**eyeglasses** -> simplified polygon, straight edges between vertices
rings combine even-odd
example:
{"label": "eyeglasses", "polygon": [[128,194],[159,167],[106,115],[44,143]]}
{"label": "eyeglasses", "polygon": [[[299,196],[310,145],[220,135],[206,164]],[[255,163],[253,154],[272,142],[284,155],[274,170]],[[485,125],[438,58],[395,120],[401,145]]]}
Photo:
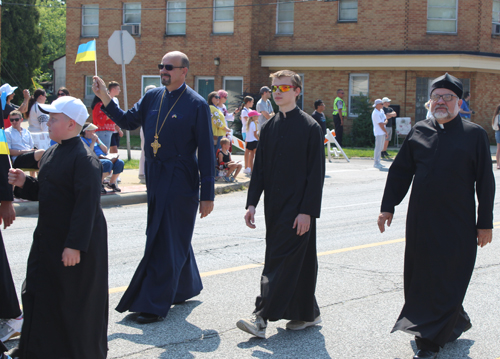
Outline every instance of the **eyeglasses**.
{"label": "eyeglasses", "polygon": [[280,92],[287,92],[291,90],[289,89],[293,89],[297,88],[297,86],[289,85],[272,85],[271,88],[272,92],[276,92],[279,88]]}
{"label": "eyeglasses", "polygon": [[438,102],[442,97],[445,102],[449,102],[452,101],[453,97],[454,97],[458,98],[459,97],[452,94],[446,94],[442,95],[434,94],[430,96],[431,100],[435,101],[433,102]]}
{"label": "eyeglasses", "polygon": [[164,68],[166,69],[164,70],[171,71],[175,68],[186,68],[183,66],[174,66],[170,64],[165,64],[167,65],[162,64],[158,64],[158,69],[161,70]]}
{"label": "eyeglasses", "polygon": [[58,93],[57,95],[58,97],[62,96],[66,96],[66,94],[62,92],[63,93]]}
{"label": "eyeglasses", "polygon": [[214,96],[214,98],[219,99],[221,98],[218,96]]}
{"label": "eyeglasses", "polygon": [[21,118],[11,118],[10,121],[12,122],[16,122],[21,120]]}

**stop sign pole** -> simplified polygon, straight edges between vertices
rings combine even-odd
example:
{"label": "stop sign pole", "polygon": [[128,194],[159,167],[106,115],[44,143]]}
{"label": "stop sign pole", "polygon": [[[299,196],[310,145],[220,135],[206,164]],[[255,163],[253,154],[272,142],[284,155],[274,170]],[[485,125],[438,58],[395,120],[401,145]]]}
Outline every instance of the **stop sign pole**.
{"label": "stop sign pole", "polygon": [[[131,35],[125,30],[116,30],[108,40],[108,54],[117,64],[122,65],[122,80],[124,100],[124,110],[128,111],[128,100],[127,91],[126,74],[125,65],[130,63],[136,53],[135,41]],[[132,159],[131,158],[130,135],[130,131],[126,130],[127,150],[128,160]]]}
{"label": "stop sign pole", "polygon": [[[128,112],[128,99],[127,94],[126,73],[124,57],[123,36],[123,34],[124,30],[120,30],[120,42],[121,54],[122,76],[123,89],[124,95],[123,93],[124,99],[124,110]],[[126,130],[127,152],[128,161],[129,160],[131,160],[131,154],[130,135],[130,131]]]}

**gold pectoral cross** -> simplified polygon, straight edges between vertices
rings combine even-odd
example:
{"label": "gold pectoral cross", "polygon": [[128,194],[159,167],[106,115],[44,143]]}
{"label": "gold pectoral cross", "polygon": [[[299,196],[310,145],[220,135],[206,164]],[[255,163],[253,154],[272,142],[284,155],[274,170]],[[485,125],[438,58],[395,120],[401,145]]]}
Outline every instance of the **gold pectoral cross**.
{"label": "gold pectoral cross", "polygon": [[153,143],[151,143],[151,147],[153,147],[153,151],[155,157],[157,153],[159,148],[161,147],[161,145],[158,141],[158,136],[156,135],[155,134],[154,139],[155,139]]}

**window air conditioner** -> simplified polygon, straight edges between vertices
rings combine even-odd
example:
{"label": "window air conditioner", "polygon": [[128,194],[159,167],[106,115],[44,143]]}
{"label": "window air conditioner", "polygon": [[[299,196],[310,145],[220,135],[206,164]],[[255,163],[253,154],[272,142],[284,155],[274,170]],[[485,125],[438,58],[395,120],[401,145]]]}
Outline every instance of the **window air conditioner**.
{"label": "window air conditioner", "polygon": [[132,24],[128,25],[123,25],[121,26],[121,30],[123,30],[128,31],[131,35],[136,36],[140,35],[140,24]]}

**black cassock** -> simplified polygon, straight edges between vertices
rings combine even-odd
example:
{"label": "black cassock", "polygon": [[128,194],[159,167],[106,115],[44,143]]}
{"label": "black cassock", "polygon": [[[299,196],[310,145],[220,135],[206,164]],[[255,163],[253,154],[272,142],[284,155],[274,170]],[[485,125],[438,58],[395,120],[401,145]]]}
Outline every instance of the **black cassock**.
{"label": "black cassock", "polygon": [[[404,277],[405,304],[393,330],[401,330],[432,342],[442,347],[448,342],[457,339],[471,323],[462,305],[475,263],[477,248],[477,229],[493,229],[493,207],[495,187],[489,143],[486,133],[479,125],[465,121],[458,116],[442,128],[432,118],[418,122],[409,134],[390,168],[380,211],[394,213],[394,207],[403,200],[413,180],[412,190],[407,214]],[[475,193],[478,199],[477,222],[476,217]]]}
{"label": "black cassock", "polygon": [[[319,309],[315,297],[315,291],[318,267],[316,249],[316,219],[320,216],[324,171],[325,155],[323,145],[323,136],[321,128],[313,118],[297,107],[293,110],[286,113],[286,117],[280,112],[263,125],[258,146],[247,199],[247,206],[256,206],[263,191],[266,228],[266,245],[265,264],[261,279],[261,294],[257,297],[255,313],[265,319],[274,320],[282,319],[312,321],[319,315]],[[310,230],[301,236],[296,235],[297,229],[292,229],[294,221],[298,214],[307,214],[311,216]]]}
{"label": "black cassock", "polygon": [[[38,180],[28,176],[22,190],[16,187],[15,194],[20,197],[39,201],[39,217],[28,261],[26,284],[22,294],[24,318],[20,344],[22,359],[60,358],[76,359],[105,358],[107,354],[108,287],[107,229],[100,202],[101,179],[102,167],[97,157],[77,136],[49,148],[42,157]],[[81,262],[74,267],[64,267],[61,257],[65,247],[81,250]]]}

